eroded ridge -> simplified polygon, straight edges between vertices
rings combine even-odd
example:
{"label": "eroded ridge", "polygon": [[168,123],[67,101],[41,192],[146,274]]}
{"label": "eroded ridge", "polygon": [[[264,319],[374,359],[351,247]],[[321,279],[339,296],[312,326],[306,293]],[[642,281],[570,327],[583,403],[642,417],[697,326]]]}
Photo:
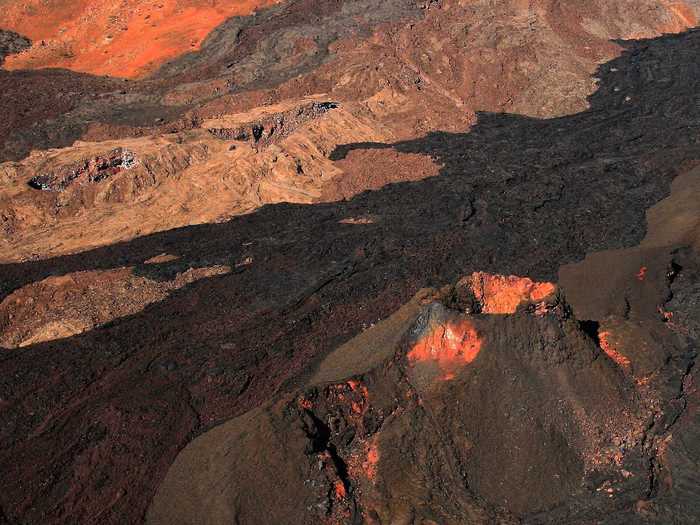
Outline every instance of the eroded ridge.
{"label": "eroded ridge", "polygon": [[[424,290],[399,311],[333,353],[321,365],[318,376],[300,390],[202,435],[186,448],[173,464],[148,513],[148,523],[187,523],[196,516],[236,515],[251,523],[263,523],[271,517],[280,523],[390,523],[408,516],[444,523],[484,522],[519,523],[523,517],[555,523],[584,510],[588,516],[598,516],[612,499],[636,513],[645,513],[654,474],[647,469],[648,462],[656,461],[669,438],[668,426],[649,427],[648,422],[676,413],[676,400],[662,385],[683,377],[683,369],[670,362],[644,385],[620,373],[618,361],[611,359],[602,335],[599,341],[587,334],[560,292],[548,293],[546,301],[524,303],[509,315],[475,312],[471,276],[439,290]],[[252,490],[274,502],[272,514],[262,518],[247,494]],[[376,347],[372,360],[359,361],[367,339],[386,342]],[[229,482],[221,494],[209,498],[205,489],[225,475]],[[528,282],[516,277],[478,273],[479,279],[491,282]],[[260,452],[264,450],[275,450],[272,460]],[[233,459],[241,457],[255,458],[252,464]],[[201,464],[216,465],[214,471],[198,468]],[[280,460],[289,468],[274,469]],[[658,346],[647,351],[664,353]]]}

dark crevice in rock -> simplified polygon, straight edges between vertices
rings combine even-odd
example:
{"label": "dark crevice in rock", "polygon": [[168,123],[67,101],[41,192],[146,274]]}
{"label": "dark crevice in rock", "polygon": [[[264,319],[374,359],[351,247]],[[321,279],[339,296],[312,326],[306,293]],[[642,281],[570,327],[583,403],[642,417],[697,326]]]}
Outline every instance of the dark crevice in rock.
{"label": "dark crevice in rock", "polygon": [[313,423],[313,428],[307,428],[307,434],[313,445],[313,452],[320,452],[327,451],[330,455],[337,473],[345,485],[346,490],[350,490],[350,482],[348,476],[347,465],[339,455],[336,446],[331,440],[331,429],[324,423],[311,411],[307,409],[306,413]]}
{"label": "dark crevice in rock", "polygon": [[248,122],[235,127],[227,128],[211,128],[207,130],[213,135],[224,140],[230,140],[249,141],[254,147],[263,147],[278,141],[289,135],[302,125],[321,116],[332,109],[336,109],[339,105],[334,102],[313,102],[285,111],[274,114],[253,122]]}
{"label": "dark crevice in rock", "polygon": [[48,174],[40,175],[31,178],[27,184],[32,188],[37,190],[59,192],[64,190],[72,184],[80,180],[92,183],[98,183],[122,171],[132,169],[137,163],[135,155],[127,149],[117,148],[103,156],[98,156]]}
{"label": "dark crevice in rock", "polygon": [[595,342],[596,346],[600,347],[600,339],[599,335],[600,323],[596,321],[590,320],[585,320],[583,321],[579,321],[579,325],[582,331],[585,333]]}

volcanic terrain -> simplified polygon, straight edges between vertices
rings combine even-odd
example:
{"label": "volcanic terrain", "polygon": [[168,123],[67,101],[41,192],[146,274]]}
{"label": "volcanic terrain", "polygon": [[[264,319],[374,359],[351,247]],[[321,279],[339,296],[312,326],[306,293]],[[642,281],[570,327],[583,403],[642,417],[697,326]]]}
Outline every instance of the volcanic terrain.
{"label": "volcanic terrain", "polygon": [[700,524],[700,388],[696,360],[700,335],[700,48],[700,0],[237,0],[79,0],[0,0],[0,275],[0,524],[560,524]]}

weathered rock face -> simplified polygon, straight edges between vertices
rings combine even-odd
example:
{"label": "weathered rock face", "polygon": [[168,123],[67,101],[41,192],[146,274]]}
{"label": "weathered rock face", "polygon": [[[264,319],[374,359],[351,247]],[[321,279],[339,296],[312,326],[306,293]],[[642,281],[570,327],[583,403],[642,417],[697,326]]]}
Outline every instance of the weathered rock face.
{"label": "weathered rock face", "polygon": [[265,146],[278,141],[294,132],[301,125],[322,115],[328,111],[338,108],[338,104],[330,101],[315,101],[306,103],[290,109],[272,106],[265,109],[254,122],[239,123],[242,117],[233,115],[218,119],[211,119],[203,124],[214,136],[224,139],[245,141],[259,147]]}
{"label": "weathered rock face", "polygon": [[131,169],[136,166],[137,160],[132,152],[121,148],[117,148],[102,156],[98,156],[84,160],[82,163],[70,166],[66,166],[59,170],[36,176],[30,179],[27,184],[34,189],[57,192],[66,190],[71,185],[75,183],[81,184],[100,182],[123,171]]}
{"label": "weathered rock face", "polygon": [[[286,0],[250,16],[229,18],[192,47],[187,37],[212,25],[211,13],[253,5],[161,1],[168,26],[143,2],[110,3],[106,12],[84,12],[85,2],[45,2],[24,19],[18,2],[0,0],[12,18],[53,33],[45,46],[27,29],[7,25],[33,38],[31,50],[10,56],[0,75],[0,505],[0,524],[247,523],[697,523],[699,402],[697,380],[700,121],[700,39],[697,0],[536,1]],[[100,41],[71,56],[57,57],[61,42],[87,38],[77,28],[114,10],[132,20],[124,36],[155,19],[141,39]],[[100,54],[116,46],[126,53],[106,62]],[[201,9],[201,19],[177,8],[186,4]],[[139,47],[154,52],[146,65]],[[169,39],[146,38],[163,30]]]}

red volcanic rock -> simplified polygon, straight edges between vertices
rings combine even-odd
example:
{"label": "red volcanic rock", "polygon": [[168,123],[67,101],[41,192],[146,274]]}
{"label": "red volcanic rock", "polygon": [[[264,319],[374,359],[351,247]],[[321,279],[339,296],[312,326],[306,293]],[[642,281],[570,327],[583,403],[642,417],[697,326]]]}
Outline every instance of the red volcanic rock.
{"label": "red volcanic rock", "polygon": [[[316,379],[296,393],[208,432],[190,444],[175,462],[159,490],[147,517],[152,525],[189,523],[232,514],[247,523],[267,523],[247,494],[254,493],[276,508],[286,504],[290,514],[272,513],[276,523],[391,523],[412,515],[420,522],[450,523],[519,522],[516,517],[581,503],[581,486],[591,486],[590,506],[606,501],[612,490],[620,499],[633,498],[646,468],[636,460],[645,440],[646,421],[660,401],[662,379],[639,385],[633,382],[621,384],[616,362],[599,358],[601,349],[586,335],[559,296],[542,315],[533,309],[520,309],[511,315],[467,314],[444,306],[458,286],[420,293],[421,308],[409,329],[393,315],[329,356],[321,365],[323,383]],[[361,361],[362,342],[369,336],[380,342],[380,359]],[[267,459],[261,451],[277,449],[294,469],[274,472],[276,459]],[[344,379],[341,364],[355,358],[356,369]],[[205,488],[227,480],[215,497],[208,497]],[[437,368],[437,382],[425,382],[431,373],[430,366]],[[387,332],[397,332],[399,343],[393,344]],[[236,458],[255,458],[254,466]],[[293,494],[295,504],[284,503]]]}
{"label": "red volcanic rock", "polygon": [[553,295],[557,289],[556,284],[545,282],[535,282],[525,277],[493,275],[482,272],[476,272],[464,280],[464,284],[470,287],[475,298],[481,304],[481,312],[491,314],[507,314],[514,313],[521,304],[528,303],[538,303]]}
{"label": "red volcanic rock", "polygon": [[603,331],[599,333],[600,345],[601,349],[605,352],[607,356],[624,369],[629,369],[631,363],[629,359],[620,353],[613,342],[613,336],[610,331]]}
{"label": "red volcanic rock", "polygon": [[442,379],[446,380],[453,379],[458,368],[472,362],[479,354],[482,344],[474,326],[466,319],[460,319],[435,326],[428,329],[426,334],[421,337],[407,354],[410,363],[427,363],[434,362],[443,374]]}
{"label": "red volcanic rock", "polygon": [[[435,364],[439,369],[443,380],[454,379],[456,373],[459,368],[470,363],[476,359],[482,348],[483,342],[472,321],[466,318],[459,318],[443,321],[440,316],[431,315],[423,334],[407,354],[410,363]],[[495,275],[482,272],[476,272],[456,283],[456,289],[468,289],[476,303],[478,312],[485,314],[514,314],[522,305],[533,305],[535,313],[542,315],[548,307],[544,302],[548,299],[556,299],[557,286],[546,282],[536,282],[526,277]]]}
{"label": "red volcanic rock", "polygon": [[274,4],[276,0],[240,0],[225,2],[214,2],[198,0],[164,0],[157,3],[141,0],[127,3],[110,0],[55,0],[51,2],[32,0],[28,2],[6,2],[3,6],[2,26],[29,37],[34,45],[22,53],[9,57],[5,65],[6,69],[64,68],[91,74],[133,78],[151,73],[163,63],[184,53],[197,50],[202,42],[213,29],[231,16],[247,15],[258,9]]}

